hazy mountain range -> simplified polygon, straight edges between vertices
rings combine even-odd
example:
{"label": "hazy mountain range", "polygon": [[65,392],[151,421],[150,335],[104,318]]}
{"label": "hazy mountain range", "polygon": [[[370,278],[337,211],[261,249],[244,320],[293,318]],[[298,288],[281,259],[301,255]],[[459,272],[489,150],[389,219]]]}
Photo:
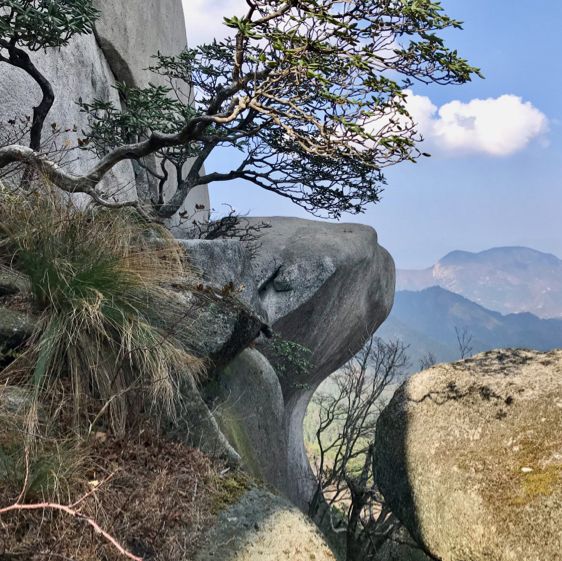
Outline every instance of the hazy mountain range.
{"label": "hazy mountain range", "polygon": [[408,344],[413,371],[418,369],[419,360],[429,352],[433,353],[439,362],[459,359],[459,349],[455,328],[463,330],[472,337],[471,345],[474,353],[497,348],[519,347],[546,350],[562,347],[562,259],[527,248],[509,247],[492,249],[478,253],[456,251],[449,254],[432,267],[421,271],[398,271],[397,290],[393,312],[377,333],[385,339],[398,338]]}
{"label": "hazy mountain range", "polygon": [[397,290],[412,290],[417,291],[434,286],[439,286],[469,299],[485,307],[505,314],[521,312],[530,312],[541,318],[562,317],[562,260],[553,255],[522,247],[504,247],[491,249],[478,253],[455,251],[447,255],[430,268],[422,270],[399,270],[397,274]]}

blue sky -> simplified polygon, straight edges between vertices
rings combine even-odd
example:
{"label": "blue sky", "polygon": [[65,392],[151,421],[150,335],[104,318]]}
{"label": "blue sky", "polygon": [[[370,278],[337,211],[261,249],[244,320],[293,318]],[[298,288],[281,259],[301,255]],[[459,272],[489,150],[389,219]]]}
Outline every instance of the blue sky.
{"label": "blue sky", "polygon": [[[465,30],[448,33],[448,42],[475,65],[480,66],[486,78],[461,87],[414,86],[412,108],[425,124],[422,128],[428,140],[425,147],[434,156],[417,164],[403,164],[387,171],[388,184],[381,203],[372,207],[364,215],[344,217],[346,221],[366,223],[376,228],[381,243],[391,252],[399,268],[420,268],[428,266],[451,250],[460,249],[475,251],[503,245],[523,245],[562,256],[562,111],[561,107],[562,73],[559,42],[562,6],[557,0],[534,0],[531,11],[527,2],[508,0],[443,0],[443,4],[450,15],[465,22]],[[230,183],[211,187],[212,206],[220,211],[222,203],[229,203],[240,211],[263,216],[283,215],[308,216],[304,211],[274,195],[244,183]],[[185,0],[188,32],[191,41],[196,42],[220,33],[220,15],[237,13],[242,0]],[[209,162],[209,168],[223,168],[229,164],[224,154]],[[471,121],[470,131],[457,128],[458,119]]]}

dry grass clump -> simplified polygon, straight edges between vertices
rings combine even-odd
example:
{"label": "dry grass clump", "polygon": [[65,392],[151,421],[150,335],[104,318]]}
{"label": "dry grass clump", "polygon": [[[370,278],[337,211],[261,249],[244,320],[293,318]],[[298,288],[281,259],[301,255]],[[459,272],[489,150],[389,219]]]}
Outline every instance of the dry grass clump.
{"label": "dry grass clump", "polygon": [[193,281],[179,246],[166,230],[145,222],[131,210],[79,208],[45,187],[40,194],[11,190],[0,186],[0,265],[3,273],[15,276],[27,286],[29,308],[38,318],[34,332],[25,350],[1,375],[2,379],[29,388],[31,400],[30,416],[37,423],[37,405],[40,400],[54,402],[57,406],[64,401],[51,396],[61,388],[60,381],[68,380],[75,426],[85,426],[106,417],[115,434],[124,434],[127,425],[147,406],[168,417],[173,417],[178,404],[179,386],[185,377],[199,378],[203,370],[202,363],[178,344],[172,335],[159,329],[159,310],[166,306],[171,283]]}
{"label": "dry grass clump", "polygon": [[[83,442],[80,451],[82,466],[69,480],[72,490],[68,503],[87,497],[78,504],[81,517],[91,517],[130,553],[147,561],[168,561],[172,559],[191,559],[200,546],[205,532],[215,520],[217,501],[224,505],[224,486],[231,488],[230,481],[236,479],[237,475],[221,474],[222,466],[214,463],[200,452],[181,443],[162,440],[148,430],[134,438],[118,439],[101,432],[87,444]],[[81,519],[48,509],[34,512],[13,512],[0,517],[0,558],[35,561],[69,559],[76,561],[122,561],[127,558]],[[10,504],[17,498],[17,486],[9,487],[0,484],[0,505]]]}
{"label": "dry grass clump", "polygon": [[20,502],[33,502],[49,500],[63,503],[70,500],[75,490],[77,481],[81,481],[81,475],[87,459],[82,442],[75,438],[53,434],[50,427],[41,426],[41,436],[31,443],[27,427],[26,410],[9,410],[2,406],[2,401],[6,399],[6,388],[0,388],[0,495],[2,499],[0,507],[7,506],[9,500],[18,497]]}

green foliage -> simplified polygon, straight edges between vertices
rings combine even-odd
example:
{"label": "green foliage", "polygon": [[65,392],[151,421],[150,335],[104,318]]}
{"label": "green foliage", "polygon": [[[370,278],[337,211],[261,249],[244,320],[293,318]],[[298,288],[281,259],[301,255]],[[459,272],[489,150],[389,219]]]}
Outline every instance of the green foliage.
{"label": "green foliage", "polygon": [[180,250],[168,233],[140,221],[127,211],[79,209],[59,199],[54,193],[39,195],[4,191],[0,204],[0,262],[17,270],[29,282],[31,304],[39,319],[28,350],[7,368],[5,376],[23,378],[22,383],[31,385],[36,399],[53,390],[59,380],[70,380],[75,414],[78,422],[106,411],[116,433],[125,430],[129,408],[147,402],[163,407],[166,413],[173,415],[178,399],[178,386],[183,376],[199,376],[201,363],[182,349],[173,337],[159,329],[158,310],[166,305],[167,286],[172,282],[186,281],[187,276]]}
{"label": "green foliage", "polygon": [[[266,352],[269,359],[275,367],[277,373],[282,377],[297,380],[307,376],[312,366],[311,350],[295,342],[280,337],[276,334],[267,344]],[[297,382],[296,387],[304,387]]]}
{"label": "green foliage", "polygon": [[[284,3],[267,0],[253,0],[247,15],[225,18],[225,24],[236,32],[236,38],[188,49],[176,57],[158,55],[151,70],[170,85],[166,87],[151,85],[144,89],[118,88],[127,102],[125,110],[99,100],[81,106],[90,118],[91,130],[86,133],[85,144],[104,154],[120,142],[128,142],[133,138],[148,139],[153,132],[180,134],[185,157],[198,156],[188,176],[178,181],[176,194],[165,205],[161,197],[159,211],[167,217],[178,210],[191,188],[208,182],[242,179],[283,196],[311,212],[339,217],[343,212],[361,213],[367,204],[377,201],[385,181],[383,168],[405,161],[416,161],[422,154],[418,149],[419,135],[407,109],[405,90],[415,82],[462,85],[481,73],[446,45],[441,32],[462,27],[460,22],[447,16],[439,2],[427,0],[296,0]],[[233,146],[242,152],[240,165],[225,173],[203,174],[203,164],[214,149]],[[159,181],[168,181],[167,173],[155,174]]]}
{"label": "green foliage", "polygon": [[1,9],[0,22],[0,40],[32,51],[65,46],[74,35],[89,34],[93,32],[95,21],[99,16],[99,12],[94,6],[92,0],[3,0]]}
{"label": "green foliage", "polygon": [[83,147],[94,148],[99,155],[103,155],[107,150],[127,143],[136,142],[149,136],[152,132],[157,131],[168,134],[179,131],[184,123],[194,116],[194,110],[177,98],[171,96],[172,88],[163,86],[150,85],[144,89],[132,88],[121,82],[115,87],[120,97],[127,100],[126,110],[117,109],[112,102],[98,100],[88,103],[80,101],[81,110],[89,116],[90,130],[85,141],[81,142]]}

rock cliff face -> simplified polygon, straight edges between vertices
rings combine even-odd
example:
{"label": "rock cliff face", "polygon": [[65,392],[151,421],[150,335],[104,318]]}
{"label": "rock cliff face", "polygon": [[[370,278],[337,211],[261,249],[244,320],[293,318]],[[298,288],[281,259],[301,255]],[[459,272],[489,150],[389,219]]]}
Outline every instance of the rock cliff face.
{"label": "rock cliff face", "polygon": [[[64,129],[72,129],[75,125],[78,132],[68,132],[58,139],[59,144],[67,143],[69,147],[76,147],[79,134],[88,124],[76,104],[79,98],[89,102],[95,98],[112,101],[117,105],[121,104],[119,98],[112,86],[118,81],[137,86],[145,86],[149,81],[158,82],[146,68],[150,65],[152,56],[159,52],[166,54],[178,54],[186,45],[187,41],[181,0],[130,0],[125,3],[118,0],[96,0],[102,15],[96,25],[95,35],[74,38],[67,47],[46,52],[32,53],[32,59],[53,84],[56,98],[55,104],[46,122],[46,136],[52,122]],[[0,127],[7,127],[7,121],[31,115],[33,107],[40,101],[40,89],[25,73],[4,63],[0,67]],[[131,163],[123,162],[107,177],[103,186],[124,200],[129,200],[135,196],[134,184],[139,182],[139,171],[134,169]],[[93,155],[81,151],[77,159],[76,149],[67,154],[66,161],[68,168],[76,172],[83,172],[91,167]],[[210,208],[207,187],[193,191],[184,207],[192,211],[196,204]]]}
{"label": "rock cliff face", "polygon": [[[252,472],[277,488],[302,509],[306,509],[313,492],[313,477],[305,451],[303,437],[303,420],[309,400],[320,383],[354,355],[390,313],[394,292],[394,264],[389,254],[378,245],[376,232],[372,228],[351,224],[331,224],[291,218],[256,219],[271,224],[260,239],[258,252],[250,259],[237,242],[186,242],[193,264],[203,270],[208,280],[220,285],[231,283],[240,288],[240,297],[260,315],[279,337],[286,354],[291,354],[294,343],[308,353],[307,367],[297,368],[291,356],[279,357],[268,342],[258,342],[257,349],[243,351],[225,368],[216,373],[207,392],[222,429]],[[221,244],[223,260],[213,259],[214,248]]]}

